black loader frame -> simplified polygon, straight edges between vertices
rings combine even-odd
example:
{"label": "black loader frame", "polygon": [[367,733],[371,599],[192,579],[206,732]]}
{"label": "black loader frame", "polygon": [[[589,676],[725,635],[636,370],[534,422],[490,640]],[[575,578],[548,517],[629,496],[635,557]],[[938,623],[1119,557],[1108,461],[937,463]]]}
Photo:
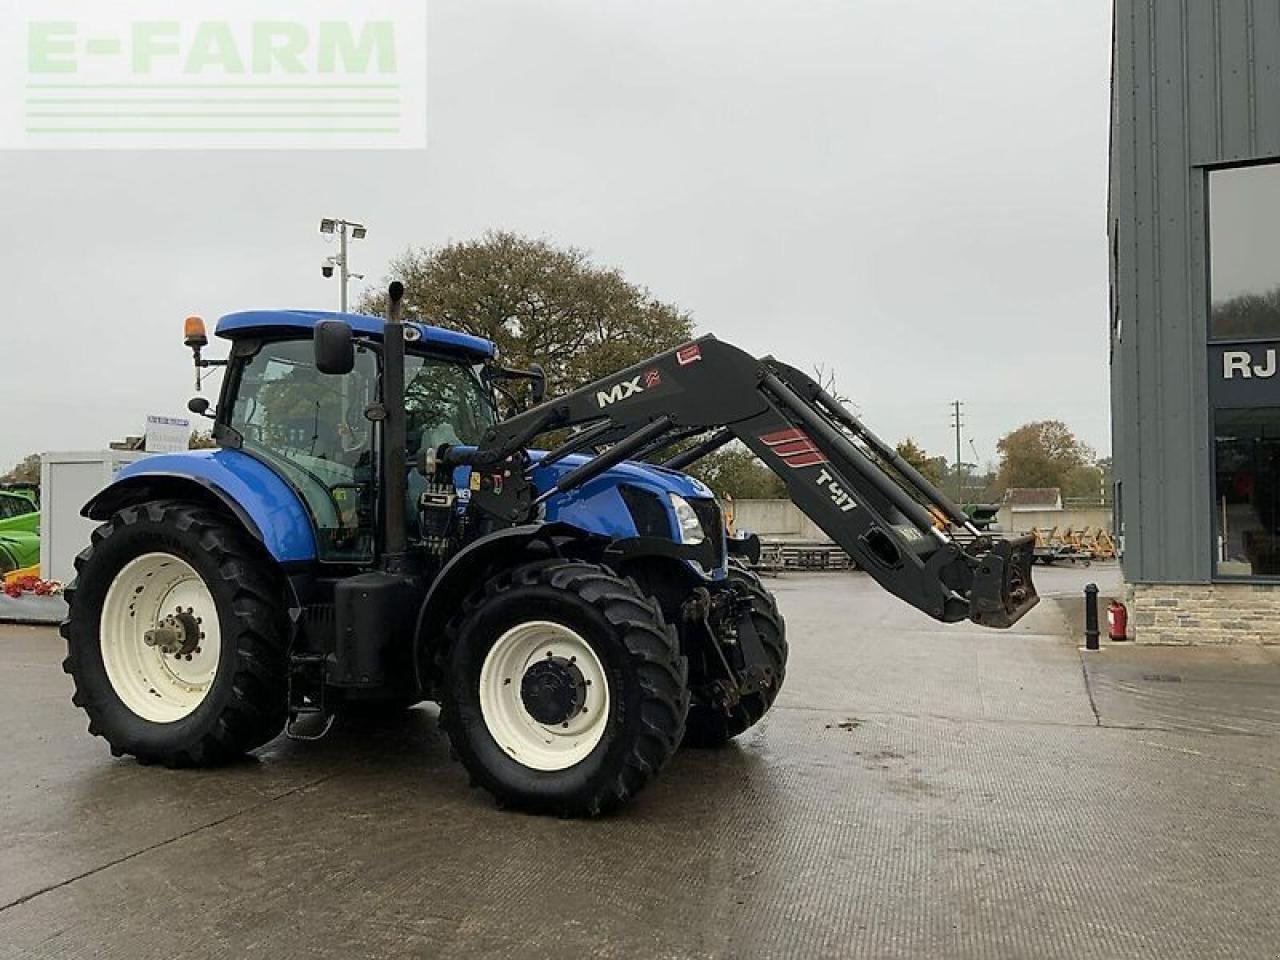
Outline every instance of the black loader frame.
{"label": "black loader frame", "polygon": [[[772,358],[758,359],[709,335],[642,362],[494,425],[477,448],[442,448],[441,462],[473,466],[481,479],[471,505],[497,526],[537,522],[539,504],[553,494],[575,488],[624,460],[644,460],[681,470],[734,439],[741,441],[784,481],[795,504],[887,590],[941,622],[969,619],[986,627],[1010,627],[1039,601],[1031,577],[1034,538],[996,539],[977,529],[963,511],[807,375]],[[530,481],[528,447],[539,435],[568,429],[573,431],[540,462],[550,465],[572,453],[589,453],[591,457],[562,476],[553,489],[538,496]],[[958,527],[967,533],[963,546],[950,532]]]}

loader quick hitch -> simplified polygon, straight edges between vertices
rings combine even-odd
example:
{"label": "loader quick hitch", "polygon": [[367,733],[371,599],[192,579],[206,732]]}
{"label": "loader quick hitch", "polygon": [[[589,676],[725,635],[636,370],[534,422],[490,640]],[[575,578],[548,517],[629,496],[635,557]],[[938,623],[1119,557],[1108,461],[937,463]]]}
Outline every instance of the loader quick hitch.
{"label": "loader quick hitch", "polygon": [[989,551],[980,556],[969,598],[971,620],[978,625],[996,628],[1007,628],[1017,621],[1040,601],[1032,582],[1031,568],[1034,557],[1034,535],[1026,535],[1009,540],[1002,539],[995,542]]}

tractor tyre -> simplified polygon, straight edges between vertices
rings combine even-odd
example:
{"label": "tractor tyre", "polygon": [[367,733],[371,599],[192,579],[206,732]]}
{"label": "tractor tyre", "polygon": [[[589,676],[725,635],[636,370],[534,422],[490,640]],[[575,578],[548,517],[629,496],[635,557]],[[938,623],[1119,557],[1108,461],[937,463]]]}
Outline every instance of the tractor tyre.
{"label": "tractor tyre", "polygon": [[213,765],[231,760],[277,736],[285,723],[287,708],[287,622],[278,572],[239,527],[203,506],[166,499],[125,507],[92,533],[91,545],[75,559],[76,579],[65,591],[70,613],[60,629],[69,649],[62,667],[74,680],[73,703],[87,712],[89,733],[106,738],[113,755],[132,755],[141,762],[176,767]]}
{"label": "tractor tyre", "polygon": [[785,622],[778,609],[776,601],[754,572],[736,564],[729,564],[727,580],[738,589],[746,592],[752,601],[751,618],[767,657],[772,683],[765,689],[745,696],[728,712],[717,705],[700,701],[696,696],[691,704],[687,721],[684,744],[691,747],[710,748],[722,746],[757,723],[772,706],[784,682],[789,649],[785,634]]}
{"label": "tractor tyre", "polygon": [[500,805],[562,816],[595,816],[617,808],[656,777],[680,744],[689,701],[686,658],[681,654],[675,629],[667,625],[658,604],[633,582],[599,565],[571,560],[548,560],[504,571],[473,593],[451,621],[439,663],[442,681],[440,722],[473,783],[491,793]]}

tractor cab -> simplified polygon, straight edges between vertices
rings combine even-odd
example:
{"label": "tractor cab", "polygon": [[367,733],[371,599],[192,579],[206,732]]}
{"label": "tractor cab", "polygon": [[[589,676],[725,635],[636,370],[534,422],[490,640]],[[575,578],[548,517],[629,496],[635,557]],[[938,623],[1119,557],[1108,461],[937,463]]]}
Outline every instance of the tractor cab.
{"label": "tractor cab", "polygon": [[[316,556],[321,562],[373,563],[379,549],[377,526],[382,450],[378,423],[386,417],[380,394],[383,360],[381,319],[356,315],[285,311],[233,314],[220,320],[216,333],[233,341],[213,431],[220,444],[261,461],[275,471],[302,500],[315,526]],[[447,444],[478,443],[497,418],[493,395],[483,372],[495,353],[490,341],[416,324],[406,325],[403,371],[408,495],[419,501],[426,483],[412,466],[423,453]],[[335,370],[318,351],[315,329],[330,329],[340,324],[350,331],[339,349],[350,357]],[[417,509],[405,510],[409,537],[420,534]]]}

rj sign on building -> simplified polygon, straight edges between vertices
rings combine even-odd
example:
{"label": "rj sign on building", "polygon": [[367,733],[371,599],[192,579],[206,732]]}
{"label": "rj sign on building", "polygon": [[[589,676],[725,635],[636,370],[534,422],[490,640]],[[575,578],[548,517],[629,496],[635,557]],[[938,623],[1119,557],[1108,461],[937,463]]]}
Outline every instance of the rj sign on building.
{"label": "rj sign on building", "polygon": [[425,0],[326,0],[322,3],[270,0],[263,2],[106,3],[55,0],[8,6],[0,26],[0,70],[7,73],[0,88],[0,148],[423,148],[426,140],[426,45]]}
{"label": "rj sign on building", "polygon": [[1111,272],[1111,347],[1117,528],[1124,538],[1124,572],[1132,586],[1137,638],[1166,642],[1280,642],[1280,3],[1249,3],[1232,0],[1116,0],[1115,13],[1109,221]]}

